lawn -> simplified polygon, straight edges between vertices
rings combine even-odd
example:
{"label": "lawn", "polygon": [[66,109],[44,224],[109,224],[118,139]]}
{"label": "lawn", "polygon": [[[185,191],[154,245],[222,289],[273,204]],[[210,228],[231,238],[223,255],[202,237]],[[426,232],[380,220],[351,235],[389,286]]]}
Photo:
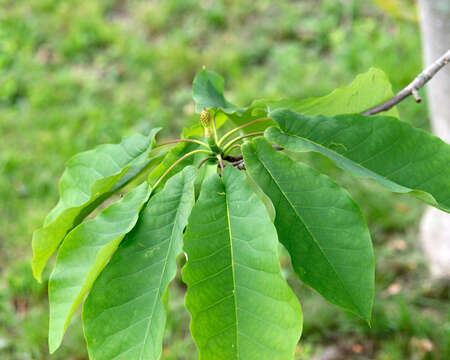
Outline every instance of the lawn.
{"label": "lawn", "polygon": [[[122,136],[164,125],[163,139],[179,134],[182,128],[197,121],[191,96],[191,84],[195,73],[203,67],[219,72],[226,80],[227,98],[239,105],[246,105],[254,98],[307,97],[324,95],[374,66],[384,70],[391,80],[394,90],[401,90],[421,69],[421,49],[418,25],[414,21],[390,17],[369,1],[359,0],[256,1],[244,0],[201,1],[187,0],[142,1],[132,0],[65,1],[59,0],[0,0],[0,230],[0,360],[49,359],[46,340],[48,309],[46,283],[38,284],[31,275],[31,235],[57,200],[57,181],[69,156],[99,144],[118,142]],[[418,224],[423,208],[413,197],[391,194],[370,181],[358,181],[342,173],[323,157],[310,155],[302,158],[348,188],[363,210],[371,229],[377,261],[376,294],[372,327],[327,303],[293,277],[287,255],[282,259],[286,277],[302,301],[305,320],[304,331],[296,359],[318,359],[326,353],[335,356],[322,359],[450,359],[450,320],[449,285],[430,281],[425,261],[417,240]],[[171,288],[164,359],[190,360],[198,358],[188,330],[189,316],[183,308],[184,287],[179,276]],[[79,315],[74,317],[62,347],[51,359],[87,359]],[[419,105],[409,98],[399,106],[401,119],[428,130],[426,100]]]}

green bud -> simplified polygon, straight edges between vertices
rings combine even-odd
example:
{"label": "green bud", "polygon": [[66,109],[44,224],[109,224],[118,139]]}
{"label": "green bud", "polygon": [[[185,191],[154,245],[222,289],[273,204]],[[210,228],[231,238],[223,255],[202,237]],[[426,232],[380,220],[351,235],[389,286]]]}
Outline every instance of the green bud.
{"label": "green bud", "polygon": [[217,145],[211,129],[211,117],[209,111],[205,108],[204,107],[200,115],[200,122],[204,129],[204,133],[206,138],[207,138],[210,149],[214,152],[218,154],[220,153],[220,149]]}
{"label": "green bud", "polygon": [[205,129],[207,128],[209,129],[211,121],[211,117],[209,111],[206,109],[204,107],[200,115],[200,122]]}

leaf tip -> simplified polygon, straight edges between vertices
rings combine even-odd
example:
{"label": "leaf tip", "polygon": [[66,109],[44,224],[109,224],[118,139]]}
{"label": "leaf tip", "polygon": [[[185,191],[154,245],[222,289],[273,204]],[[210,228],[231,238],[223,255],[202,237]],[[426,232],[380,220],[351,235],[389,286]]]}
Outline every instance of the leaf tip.
{"label": "leaf tip", "polygon": [[372,328],[373,321],[372,320],[372,313],[370,310],[370,313],[366,316],[363,318],[365,322],[366,322],[370,329],[371,328]]}
{"label": "leaf tip", "polygon": [[49,338],[48,342],[49,352],[51,354],[55,353],[56,351],[59,347],[62,341],[62,339],[58,338],[56,338],[50,334],[49,333]]}
{"label": "leaf tip", "polygon": [[369,308],[365,310],[359,308],[358,307],[357,312],[354,312],[357,316],[361,318],[371,329],[372,325],[372,307],[373,303],[372,303]]}
{"label": "leaf tip", "polygon": [[33,270],[33,276],[38,283],[42,284],[42,274],[40,273],[35,273]]}
{"label": "leaf tip", "polygon": [[33,276],[39,283],[42,283],[42,266],[38,263],[34,257],[31,264],[31,268]]}

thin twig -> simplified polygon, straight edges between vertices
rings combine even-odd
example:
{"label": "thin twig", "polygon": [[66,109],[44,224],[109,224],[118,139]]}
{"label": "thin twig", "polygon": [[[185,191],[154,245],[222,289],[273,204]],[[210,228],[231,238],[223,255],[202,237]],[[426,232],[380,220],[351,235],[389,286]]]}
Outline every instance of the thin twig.
{"label": "thin twig", "polygon": [[209,154],[210,153],[205,150],[200,150],[195,150],[188,153],[184,155],[180,158],[175,161],[161,176],[152,187],[152,190],[154,190],[161,182],[166,176],[175,166],[188,157],[195,154],[200,153],[205,153]]}
{"label": "thin twig", "polygon": [[238,131],[241,129],[249,126],[256,123],[269,120],[269,118],[268,117],[264,117],[262,118],[256,119],[251,121],[247,123],[237,127],[231,130],[224,135],[223,135],[221,139],[219,140],[218,145],[219,147],[224,141],[224,140],[230,136],[237,131]]}
{"label": "thin twig", "polygon": [[[240,159],[233,161],[226,160],[229,162],[224,166],[230,165],[236,168],[241,169],[245,168],[244,165],[244,161],[241,155],[240,158]],[[239,158],[238,156],[237,158]]]}
{"label": "thin twig", "polygon": [[233,145],[229,148],[228,149],[226,152],[225,154],[224,152],[224,156],[226,156],[230,153],[231,153],[232,150],[236,148],[240,148],[241,146],[241,144],[235,144]]}
{"label": "thin twig", "polygon": [[238,161],[243,159],[243,156],[242,155],[232,156],[228,155],[224,157],[224,161],[225,160],[231,163]]}
{"label": "thin twig", "polygon": [[243,164],[244,162],[244,160],[242,159],[234,162],[231,162],[230,164],[236,167],[237,167]]}
{"label": "thin twig", "polygon": [[223,149],[224,153],[226,153],[230,146],[234,143],[242,139],[253,136],[264,135],[264,132],[262,131],[258,132],[255,132],[242,135],[237,137],[226,144]]}
{"label": "thin twig", "polygon": [[418,92],[418,90],[422,87],[441,69],[450,62],[450,48],[448,51],[432,64],[429,66],[421,73],[407,86],[390,99],[374,107],[362,112],[363,115],[373,115],[390,109],[397,104],[412,94],[418,104],[422,100]]}
{"label": "thin twig", "polygon": [[207,157],[206,157],[203,159],[201,161],[198,165],[197,168],[200,169],[203,164],[209,160],[215,159],[215,157],[211,156]]}
{"label": "thin twig", "polygon": [[[235,156],[227,155],[223,159],[231,163],[236,162],[243,159],[243,157],[244,156],[240,155]],[[275,150],[280,151],[284,150],[285,149],[281,147],[276,145],[272,145],[272,146]]]}
{"label": "thin twig", "polygon": [[223,172],[224,166],[223,161],[221,155],[219,154],[218,153],[217,157],[220,169],[220,175],[221,177]]}
{"label": "thin twig", "polygon": [[218,142],[217,132],[216,123],[216,113],[218,112],[215,112],[213,116],[213,124],[214,138],[217,145]]}
{"label": "thin twig", "polygon": [[171,140],[158,144],[158,146],[161,146],[175,143],[186,142],[196,143],[200,145],[209,149],[209,146],[205,143],[201,141],[193,139],[173,139],[175,140]]}
{"label": "thin twig", "polygon": [[232,165],[236,168],[240,170],[245,170],[245,167],[244,160],[240,160],[234,163],[231,163],[231,165]]}

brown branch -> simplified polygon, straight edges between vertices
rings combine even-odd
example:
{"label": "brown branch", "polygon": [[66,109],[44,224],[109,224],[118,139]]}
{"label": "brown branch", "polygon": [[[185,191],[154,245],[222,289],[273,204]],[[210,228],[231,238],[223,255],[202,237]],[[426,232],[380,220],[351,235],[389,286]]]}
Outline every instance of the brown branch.
{"label": "brown branch", "polygon": [[[242,155],[232,156],[228,155],[224,157],[223,160],[225,160],[231,163],[235,163],[243,159],[243,157]],[[272,146],[275,150],[280,151],[284,150],[283,148],[276,145],[272,145]]]}
{"label": "brown branch", "polygon": [[223,159],[227,161],[232,163],[243,159],[243,155],[233,156],[228,155],[223,158]]}
{"label": "brown branch", "polygon": [[217,157],[220,170],[219,175],[222,176],[224,168],[225,167],[221,156],[222,155],[218,154]]}
{"label": "brown branch", "polygon": [[244,161],[243,159],[233,162],[232,162],[229,164],[240,170],[245,170],[245,166]]}
{"label": "brown branch", "polygon": [[363,115],[373,115],[390,109],[397,104],[412,94],[418,104],[422,100],[419,95],[418,90],[424,86],[437,72],[450,62],[450,48],[448,51],[416,77],[411,83],[399,92],[392,98],[374,107],[362,112]]}

